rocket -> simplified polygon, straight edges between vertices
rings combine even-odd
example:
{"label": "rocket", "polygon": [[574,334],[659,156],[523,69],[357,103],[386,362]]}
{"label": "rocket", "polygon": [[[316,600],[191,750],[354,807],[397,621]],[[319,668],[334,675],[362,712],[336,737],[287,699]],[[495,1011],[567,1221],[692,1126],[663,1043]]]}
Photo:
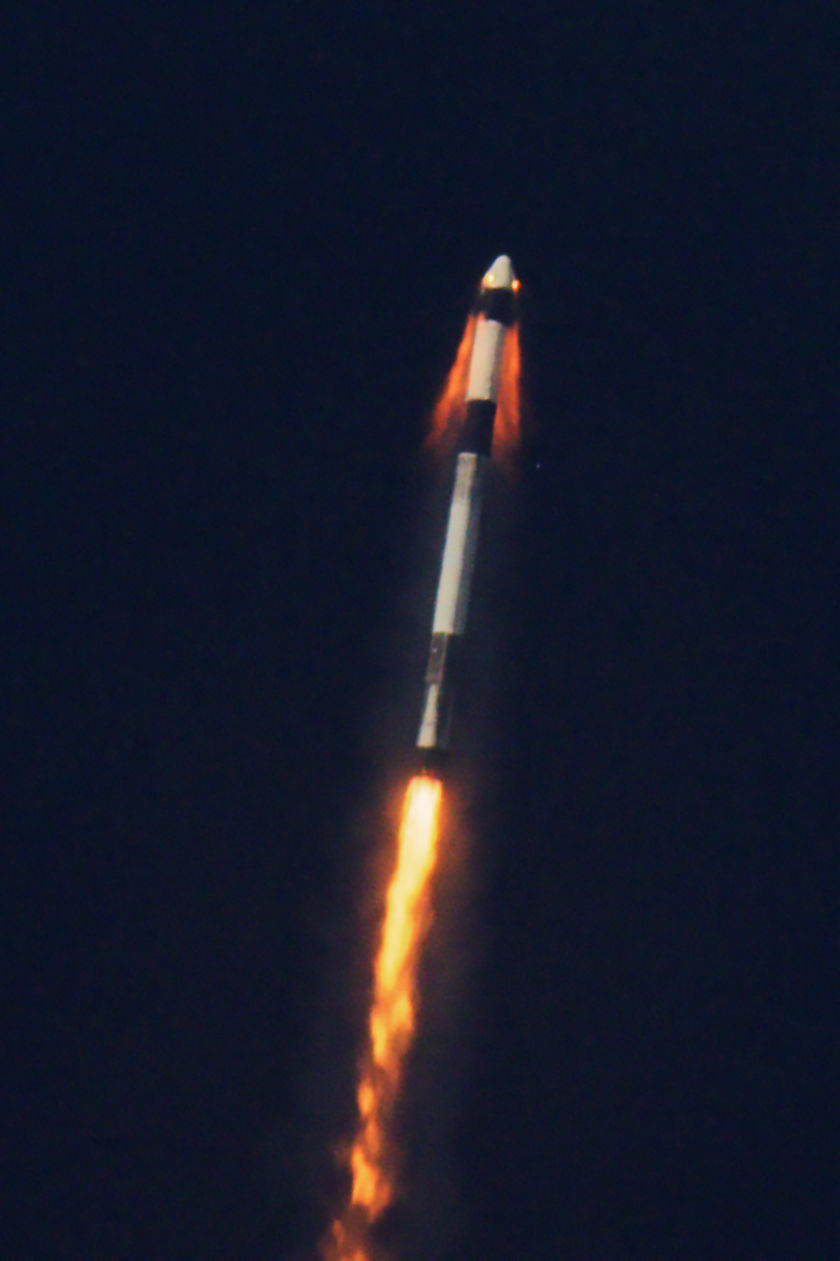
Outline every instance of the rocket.
{"label": "rocket", "polygon": [[517,282],[510,258],[504,255],[497,258],[479,284],[474,309],[476,324],[467,378],[465,417],[458,453],[433,617],[430,647],[425,675],[422,714],[416,742],[424,768],[436,769],[445,761],[449,743],[453,703],[453,688],[467,617],[471,581],[479,530],[483,481],[490,458],[504,346],[508,331],[515,322]]}

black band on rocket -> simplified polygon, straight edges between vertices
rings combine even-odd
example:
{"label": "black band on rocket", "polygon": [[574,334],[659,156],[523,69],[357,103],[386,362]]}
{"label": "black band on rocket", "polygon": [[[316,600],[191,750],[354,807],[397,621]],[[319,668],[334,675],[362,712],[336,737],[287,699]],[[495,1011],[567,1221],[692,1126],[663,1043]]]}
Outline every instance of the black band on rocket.
{"label": "black band on rocket", "polygon": [[477,314],[483,314],[486,318],[494,320],[505,326],[513,325],[515,318],[515,294],[511,288],[487,288],[480,289],[475,304],[475,310]]}
{"label": "black band on rocket", "polygon": [[489,457],[491,451],[496,404],[495,400],[472,399],[467,404],[466,413],[459,450]]}

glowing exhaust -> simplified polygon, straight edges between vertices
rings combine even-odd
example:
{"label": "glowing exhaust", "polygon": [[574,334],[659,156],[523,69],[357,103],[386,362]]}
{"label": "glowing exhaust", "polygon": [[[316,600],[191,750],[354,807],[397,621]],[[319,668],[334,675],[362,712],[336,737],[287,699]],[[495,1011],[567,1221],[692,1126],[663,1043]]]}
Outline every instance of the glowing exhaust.
{"label": "glowing exhaust", "polygon": [[387,891],[381,942],[375,962],[373,998],[369,1018],[367,1050],[357,1092],[358,1124],[350,1155],[352,1179],[350,1201],[343,1215],[333,1222],[326,1250],[331,1261],[368,1261],[370,1255],[366,1243],[367,1230],[391,1202],[395,1191],[395,1161],[389,1126],[399,1088],[404,1061],[414,1034],[417,1006],[417,970],[420,948],[430,918],[429,885],[436,861],[442,788],[440,781],[428,776],[415,776],[408,785],[403,807],[396,866]]}

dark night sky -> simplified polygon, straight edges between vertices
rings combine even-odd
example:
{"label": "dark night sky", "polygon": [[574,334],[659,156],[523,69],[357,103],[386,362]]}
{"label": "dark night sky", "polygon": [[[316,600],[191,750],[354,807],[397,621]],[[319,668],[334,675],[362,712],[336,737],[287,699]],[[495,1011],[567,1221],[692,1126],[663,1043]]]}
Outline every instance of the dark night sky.
{"label": "dark night sky", "polygon": [[[11,781],[7,860],[4,1177],[10,1202],[0,1244],[9,1261],[287,1258],[311,1255],[335,1191],[330,1153],[351,1103],[360,919],[370,820],[381,819],[387,775],[377,715],[409,742],[420,690],[400,676],[400,633],[434,473],[419,457],[425,414],[455,346],[474,282],[498,251],[511,253],[525,284],[524,349],[535,436],[524,457],[510,542],[506,657],[512,678],[494,717],[497,748],[476,779],[476,961],[448,1033],[458,1088],[440,1091],[440,1163],[461,1185],[436,1244],[440,1258],[821,1257],[837,1254],[836,569],[836,219],[836,18],[828,7],[702,6],[562,4],[530,22],[524,10],[406,18],[399,7],[298,4],[63,6],[31,3],[14,20],[7,77],[5,499],[10,577],[6,749]],[[398,1261],[417,1255],[422,1230],[408,1214]]]}

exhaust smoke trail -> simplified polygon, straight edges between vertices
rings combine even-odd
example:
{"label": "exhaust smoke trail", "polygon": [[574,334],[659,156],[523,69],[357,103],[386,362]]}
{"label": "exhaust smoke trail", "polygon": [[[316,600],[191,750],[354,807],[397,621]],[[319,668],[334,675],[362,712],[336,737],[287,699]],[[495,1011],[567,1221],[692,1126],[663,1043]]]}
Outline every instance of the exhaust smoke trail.
{"label": "exhaust smoke trail", "polygon": [[368,1026],[368,1045],[357,1092],[358,1124],[349,1159],[352,1181],[349,1205],[333,1223],[325,1250],[328,1261],[370,1261],[369,1229],[393,1200],[395,1192],[395,1155],[388,1130],[399,1088],[404,1061],[414,1034],[417,1003],[417,969],[421,944],[430,920],[429,885],[436,861],[442,786],[440,780],[423,775],[410,780],[404,801],[395,869],[388,888],[381,941],[375,964],[373,997]]}

